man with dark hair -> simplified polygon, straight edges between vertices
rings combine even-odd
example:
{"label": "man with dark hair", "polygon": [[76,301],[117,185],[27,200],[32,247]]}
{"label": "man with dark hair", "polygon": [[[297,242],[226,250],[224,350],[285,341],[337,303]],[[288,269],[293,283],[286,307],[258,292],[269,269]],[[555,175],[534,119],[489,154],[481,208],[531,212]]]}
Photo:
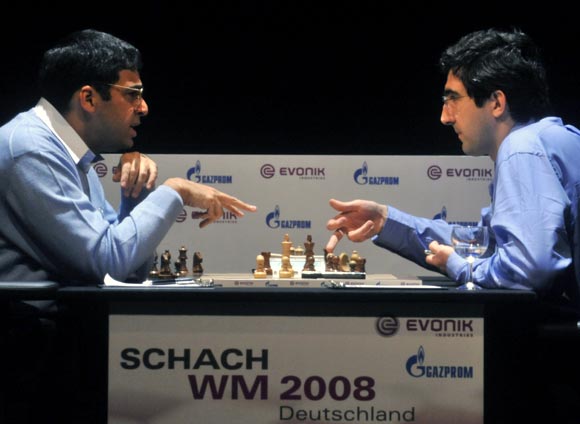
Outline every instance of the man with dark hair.
{"label": "man with dark hair", "polygon": [[[467,288],[532,290],[537,293],[546,309],[541,311],[538,320],[580,319],[580,224],[579,220],[580,174],[580,131],[573,126],[564,124],[559,117],[551,116],[546,73],[538,50],[529,36],[519,30],[505,31],[490,29],[469,33],[443,52],[440,58],[440,67],[446,78],[442,100],[441,123],[452,127],[461,142],[464,153],[475,156],[488,155],[494,163],[494,178],[490,188],[491,205],[482,209],[479,225],[489,228],[490,241],[487,253],[473,262],[472,285],[465,284],[470,276],[470,263],[451,248],[451,225],[444,220],[417,217],[385,204],[359,199],[347,202],[331,199],[330,204],[339,213],[327,221],[327,229],[333,232],[325,249],[331,253],[344,235],[356,243],[371,239],[374,244],[404,257],[430,270],[438,271]],[[523,409],[509,401],[502,422],[580,422],[578,414],[580,374],[577,363],[579,349],[577,333],[573,339],[559,338],[548,343],[538,339],[522,347],[518,362],[499,378],[513,397],[519,399]],[[514,389],[510,391],[509,380],[518,380]]]}
{"label": "man with dark hair", "polygon": [[[143,94],[140,51],[132,45],[109,34],[93,30],[82,30],[74,33],[44,53],[39,72],[40,101],[32,109],[19,114],[0,128],[0,217],[0,283],[52,280],[63,285],[98,285],[108,273],[117,280],[145,280],[153,263],[154,251],[185,206],[197,208],[201,228],[221,218],[225,210],[241,218],[245,211],[255,211],[256,207],[211,187],[181,178],[169,178],[156,188],[157,166],[149,157],[132,150],[138,126],[149,110]],[[91,382],[79,382],[77,364],[94,368],[95,340],[98,335],[81,327],[79,316],[68,317],[62,310],[55,311],[52,303],[6,302],[0,334],[1,368],[0,387],[0,422],[37,423],[80,423],[99,422],[94,410],[83,407],[97,399],[90,391]],[[123,152],[113,178],[122,188],[121,204],[117,212],[105,198],[104,190],[92,165],[102,153]],[[75,351],[80,344],[84,350],[82,355]]]}
{"label": "man with dark hair", "polygon": [[[239,217],[257,208],[214,188],[181,178],[169,178],[155,189],[158,168],[150,158],[137,152],[131,152],[141,119],[148,114],[148,105],[143,96],[143,86],[140,78],[141,58],[139,50],[130,44],[109,34],[93,30],[84,30],[72,34],[45,53],[40,66],[39,79],[41,99],[34,108],[18,115],[0,129],[0,176],[3,183],[0,187],[0,215],[4,218],[0,227],[0,281],[54,280],[64,284],[101,283],[107,273],[119,281],[134,277],[142,281],[147,276],[155,250],[174,222],[184,206],[200,208],[201,228],[222,217],[224,208]],[[115,211],[106,199],[99,179],[91,165],[101,153],[124,152],[113,179],[120,183],[123,193],[119,211]]]}
{"label": "man with dark hair", "polygon": [[[527,35],[517,30],[508,32],[491,29],[474,32],[465,36],[441,54],[440,67],[447,80],[443,89],[441,123],[452,127],[459,138],[464,152],[474,156],[488,155],[495,163],[494,178],[490,189],[491,205],[482,209],[480,225],[489,227],[490,243],[486,256],[473,262],[473,281],[477,287],[533,290],[546,299],[580,309],[579,216],[580,170],[576,160],[580,157],[580,130],[570,125],[564,125],[560,118],[551,116],[546,73],[538,50]],[[356,243],[371,239],[375,244],[398,254],[428,269],[441,272],[462,285],[469,277],[469,262],[457,254],[450,245],[451,225],[442,219],[429,219],[413,216],[390,206],[364,200],[345,202],[331,199],[329,204],[340,213],[328,221],[327,228],[333,232],[326,248],[331,253],[343,234]]]}

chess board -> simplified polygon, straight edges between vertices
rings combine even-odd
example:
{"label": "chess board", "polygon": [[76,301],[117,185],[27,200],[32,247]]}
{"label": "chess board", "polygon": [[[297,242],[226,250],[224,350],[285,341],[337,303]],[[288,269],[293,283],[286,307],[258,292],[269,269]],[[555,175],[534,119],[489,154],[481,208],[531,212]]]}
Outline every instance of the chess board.
{"label": "chess board", "polygon": [[424,283],[420,279],[415,277],[405,278],[400,278],[390,274],[365,275],[365,279],[358,276],[348,276],[342,274],[351,274],[336,272],[334,276],[327,273],[323,276],[319,278],[303,278],[299,275],[294,278],[254,278],[252,274],[208,274],[200,277],[201,282],[215,287],[234,288],[270,288],[274,287],[287,288],[338,288],[342,287],[403,286],[420,286]]}

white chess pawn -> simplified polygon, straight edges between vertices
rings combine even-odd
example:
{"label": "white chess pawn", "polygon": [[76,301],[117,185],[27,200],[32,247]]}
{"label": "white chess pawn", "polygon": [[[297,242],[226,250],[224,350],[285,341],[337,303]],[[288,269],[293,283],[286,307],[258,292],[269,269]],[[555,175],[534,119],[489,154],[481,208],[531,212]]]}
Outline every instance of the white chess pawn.
{"label": "white chess pawn", "polygon": [[259,254],[256,259],[256,268],[254,272],[254,278],[266,278],[267,274],[265,270],[264,263],[265,265],[265,259],[263,255]]}
{"label": "white chess pawn", "polygon": [[281,263],[281,267],[279,271],[279,278],[292,278],[294,273],[291,264],[289,256],[282,256]]}

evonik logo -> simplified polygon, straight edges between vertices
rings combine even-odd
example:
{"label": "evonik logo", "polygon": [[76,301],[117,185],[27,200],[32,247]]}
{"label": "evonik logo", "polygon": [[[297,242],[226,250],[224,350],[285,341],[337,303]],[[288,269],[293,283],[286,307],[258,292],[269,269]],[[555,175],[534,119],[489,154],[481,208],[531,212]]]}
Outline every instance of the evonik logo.
{"label": "evonik logo", "polygon": [[[108,171],[108,168],[106,164],[102,162],[98,162],[93,165],[93,168],[100,179],[106,176]],[[114,173],[117,167],[115,165],[113,168],[113,173]]]}
{"label": "evonik logo", "polygon": [[277,174],[283,177],[292,176],[298,177],[300,179],[315,179],[320,180],[325,179],[325,167],[312,167],[290,166],[281,166],[277,171],[275,166],[271,164],[263,164],[260,169],[260,174],[263,178],[268,179],[272,178]]}
{"label": "evonik logo", "polygon": [[448,168],[444,170],[438,165],[430,165],[427,169],[426,173],[429,179],[433,180],[437,180],[444,176],[451,178],[461,178],[470,181],[491,181],[493,177],[491,168]]}

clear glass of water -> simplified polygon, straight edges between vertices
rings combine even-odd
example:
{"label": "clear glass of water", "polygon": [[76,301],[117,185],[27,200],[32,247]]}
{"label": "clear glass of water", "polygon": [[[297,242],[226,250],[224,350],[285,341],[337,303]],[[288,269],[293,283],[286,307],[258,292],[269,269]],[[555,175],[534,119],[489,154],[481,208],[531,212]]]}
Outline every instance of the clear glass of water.
{"label": "clear glass of water", "polygon": [[451,238],[451,243],[457,253],[461,256],[466,259],[469,265],[469,272],[468,281],[466,284],[466,289],[474,289],[475,287],[472,276],[473,270],[473,265],[474,261],[485,253],[488,247],[489,241],[488,227],[454,225],[452,229]]}

